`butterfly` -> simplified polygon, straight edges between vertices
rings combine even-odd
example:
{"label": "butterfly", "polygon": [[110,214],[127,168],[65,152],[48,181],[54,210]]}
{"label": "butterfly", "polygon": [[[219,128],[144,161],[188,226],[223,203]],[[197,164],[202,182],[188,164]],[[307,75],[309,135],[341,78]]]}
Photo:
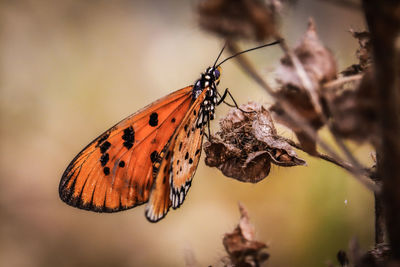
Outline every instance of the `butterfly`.
{"label": "butterfly", "polygon": [[62,176],[59,187],[60,198],[66,203],[77,208],[98,212],[116,212],[132,208],[146,203],[145,216],[151,222],[156,222],[165,217],[171,207],[175,209],[179,208],[185,200],[200,159],[205,128],[215,117],[215,107],[222,103],[229,92],[227,89],[221,97],[217,89],[221,74],[221,64],[234,56],[227,58],[217,65],[216,64],[224,49],[222,49],[212,67],[208,67],[198,80],[192,85],[176,91],[152,103],[121,121],[95,139],[80,152],[68,166]]}

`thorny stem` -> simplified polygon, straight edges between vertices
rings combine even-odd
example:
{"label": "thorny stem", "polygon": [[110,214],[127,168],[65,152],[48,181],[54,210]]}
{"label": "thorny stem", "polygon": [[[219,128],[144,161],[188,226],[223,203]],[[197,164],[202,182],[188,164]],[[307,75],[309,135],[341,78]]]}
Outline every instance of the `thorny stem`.
{"label": "thorny stem", "polygon": [[[281,105],[287,115],[296,126],[301,127],[304,131],[310,138],[314,140],[337,162],[341,162],[340,158],[328,144],[318,137],[315,131],[303,117],[299,115],[288,101],[283,97],[275,93],[272,89],[257,72],[250,62],[246,60],[243,56],[239,56],[241,57],[236,57],[236,59],[240,65],[246,72],[249,75],[272,97]],[[372,191],[378,191],[379,187],[374,184],[371,180],[364,176],[364,172],[360,169],[353,168],[352,171],[348,170],[353,176],[365,186]],[[227,41],[227,48],[233,53],[237,53],[238,50],[235,44],[231,41]]]}

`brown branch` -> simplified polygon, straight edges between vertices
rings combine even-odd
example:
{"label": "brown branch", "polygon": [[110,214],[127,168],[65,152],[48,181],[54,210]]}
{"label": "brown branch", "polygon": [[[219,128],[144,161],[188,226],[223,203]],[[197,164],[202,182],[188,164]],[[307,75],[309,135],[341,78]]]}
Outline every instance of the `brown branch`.
{"label": "brown branch", "polygon": [[[317,152],[314,156],[331,163],[340,167],[351,173],[355,171],[355,168],[349,163],[348,162],[337,159],[325,154],[321,153],[317,151]],[[285,138],[286,143],[287,142],[292,146],[302,151],[308,153],[301,146],[301,145],[297,143],[290,139]],[[364,169],[364,171],[363,175],[375,181],[376,179],[374,172],[368,169]]]}
{"label": "brown branch", "polygon": [[382,178],[383,188],[383,200],[385,207],[386,222],[389,240],[391,244],[393,258],[397,260],[397,264],[400,264],[400,166],[399,162],[400,156],[400,83],[399,75],[400,71],[400,53],[399,49],[400,23],[400,1],[396,0],[377,1],[373,0],[363,0],[363,5],[367,22],[371,36],[371,41],[373,48],[373,55],[375,75],[375,87],[378,91],[379,117],[381,132],[381,144],[377,147],[378,155],[378,174]]}
{"label": "brown branch", "polygon": [[325,89],[327,89],[337,87],[338,87],[343,84],[350,82],[359,81],[362,79],[363,75],[362,74],[359,74],[355,75],[339,78],[332,81],[326,83],[321,86]]}

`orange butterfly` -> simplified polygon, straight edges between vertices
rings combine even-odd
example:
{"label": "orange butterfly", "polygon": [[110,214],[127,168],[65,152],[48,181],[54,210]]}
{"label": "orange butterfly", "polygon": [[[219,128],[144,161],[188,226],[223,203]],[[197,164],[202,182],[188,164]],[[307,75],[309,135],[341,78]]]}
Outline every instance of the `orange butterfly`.
{"label": "orange butterfly", "polygon": [[[200,157],[205,125],[209,125],[209,121],[214,119],[215,107],[223,101],[229,91],[226,90],[222,97],[217,90],[220,78],[221,70],[220,65],[232,56],[215,66],[222,52],[223,48],[213,66],[208,68],[194,84],[174,92],[154,102],[123,120],[108,130],[93,141],[74,158],[65,171],[59,184],[59,193],[62,200],[73,207],[99,212],[114,212],[129,209],[147,202],[145,217],[152,222],[156,222],[165,217],[171,205],[175,210],[182,204],[191,185]],[[259,48],[277,43],[277,42],[261,46]],[[253,50],[254,48],[237,54]]]}

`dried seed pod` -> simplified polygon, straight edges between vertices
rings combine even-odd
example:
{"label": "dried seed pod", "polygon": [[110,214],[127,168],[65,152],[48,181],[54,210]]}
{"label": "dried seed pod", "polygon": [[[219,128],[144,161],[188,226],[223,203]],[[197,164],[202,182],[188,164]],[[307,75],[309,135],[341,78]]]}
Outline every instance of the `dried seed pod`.
{"label": "dried seed pod", "polygon": [[278,135],[268,110],[261,105],[250,101],[249,103],[240,107],[244,112],[235,108],[230,110],[226,117],[220,120],[221,130],[207,142],[203,145],[206,155],[205,161],[208,166],[219,168],[224,175],[245,182],[250,182],[255,183],[265,178],[269,173],[271,167],[271,163],[285,167],[301,165],[305,165],[305,161],[297,157],[295,151],[286,141],[286,140]]}
{"label": "dried seed pod", "polygon": [[239,208],[241,215],[239,223],[232,233],[225,233],[223,240],[223,244],[228,254],[228,265],[239,266],[258,266],[269,258],[269,254],[265,252],[266,244],[255,240],[255,233],[254,226],[250,223],[248,213],[244,206],[239,203]]}
{"label": "dried seed pod", "polygon": [[[319,91],[320,85],[328,81],[335,79],[337,74],[337,66],[336,61],[330,50],[322,44],[317,34],[314,21],[310,18],[307,30],[299,42],[294,48],[294,52],[302,64],[304,69],[312,84],[312,86],[315,91]],[[294,66],[289,56],[285,55],[281,60],[281,63],[277,70],[277,81],[285,87],[295,87],[303,90],[304,88],[300,79],[300,75]]]}
{"label": "dried seed pod", "polygon": [[254,0],[204,0],[198,5],[199,21],[202,28],[222,36],[223,38],[230,39],[248,39],[260,41],[267,39],[271,36],[274,37],[276,32],[276,20],[280,6],[279,0],[270,0],[266,1]]}
{"label": "dried seed pod", "polygon": [[[306,77],[295,67],[290,57],[287,55],[281,59],[281,63],[277,69],[277,81],[282,85],[280,90],[276,93],[286,99],[299,114],[316,130],[320,128],[324,125],[324,121],[321,117],[321,113],[316,111],[315,103],[323,108],[325,104],[321,100],[321,85],[336,78],[337,70],[337,65],[334,57],[328,48],[325,47],[318,38],[313,20],[310,19],[308,29],[294,50],[294,53],[298,58],[304,69]],[[297,124],[290,120],[278,102],[271,107],[278,121],[293,130],[305,150],[312,154],[316,153],[316,146],[315,141],[310,139]],[[303,82],[304,78],[309,80],[309,88],[304,88]]]}

